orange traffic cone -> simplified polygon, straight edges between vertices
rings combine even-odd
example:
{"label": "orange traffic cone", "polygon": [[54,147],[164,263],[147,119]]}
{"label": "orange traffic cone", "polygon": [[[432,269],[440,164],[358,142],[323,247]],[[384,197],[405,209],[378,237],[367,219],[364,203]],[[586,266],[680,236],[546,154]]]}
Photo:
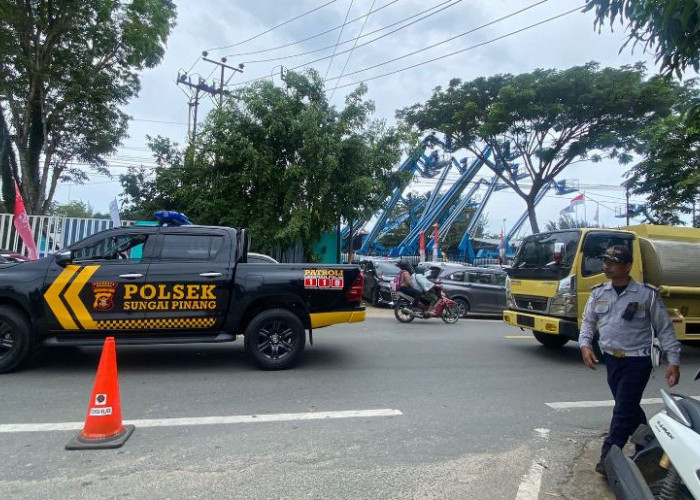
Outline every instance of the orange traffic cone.
{"label": "orange traffic cone", "polygon": [[133,425],[124,426],[122,422],[121,409],[117,373],[115,344],[113,336],[105,339],[97,373],[82,432],[70,441],[66,446],[66,450],[117,448],[123,445],[130,436],[134,429]]}

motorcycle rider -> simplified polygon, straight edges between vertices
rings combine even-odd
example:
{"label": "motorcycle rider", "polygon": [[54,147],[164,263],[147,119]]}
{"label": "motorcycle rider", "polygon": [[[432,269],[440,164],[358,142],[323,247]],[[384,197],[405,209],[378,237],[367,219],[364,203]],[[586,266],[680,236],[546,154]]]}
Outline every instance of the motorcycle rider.
{"label": "motorcycle rider", "polygon": [[425,309],[425,307],[419,299],[422,291],[415,287],[414,288],[412,277],[415,272],[410,262],[402,259],[397,263],[397,267],[401,270],[400,273],[399,287],[398,291],[407,295],[413,298],[413,304],[418,305],[421,309]]}
{"label": "motorcycle rider", "polygon": [[607,371],[607,381],[615,402],[609,433],[601,447],[601,458],[595,468],[596,472],[605,475],[604,461],[613,444],[623,449],[628,439],[640,424],[646,424],[646,417],[640,405],[641,398],[652,371],[651,351],[652,327],[661,343],[669,363],[666,373],[667,382],[670,388],[677,384],[680,376],[680,345],[675,336],[672,322],[655,287],[638,283],[629,276],[634,258],[628,246],[616,245],[607,249],[603,255],[603,270],[609,282],[593,287],[583,314],[579,343],[584,364],[594,370],[598,360],[592,349],[592,341],[597,328],[600,336],[599,341]]}

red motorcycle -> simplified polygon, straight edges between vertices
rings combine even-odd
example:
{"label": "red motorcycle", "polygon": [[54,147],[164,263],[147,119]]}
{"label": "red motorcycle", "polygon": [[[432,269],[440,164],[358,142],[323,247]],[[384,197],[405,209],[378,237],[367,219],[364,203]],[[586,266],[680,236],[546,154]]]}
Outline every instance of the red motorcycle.
{"label": "red motorcycle", "polygon": [[432,317],[440,317],[445,323],[452,324],[456,323],[459,318],[459,308],[456,302],[449,297],[439,285],[435,285],[436,291],[441,296],[435,306],[434,310],[431,314],[426,311],[425,306],[421,306],[420,297],[414,299],[413,297],[400,291],[397,294],[397,299],[394,306],[394,313],[397,320],[403,323],[409,323],[417,317],[424,319],[428,319]]}

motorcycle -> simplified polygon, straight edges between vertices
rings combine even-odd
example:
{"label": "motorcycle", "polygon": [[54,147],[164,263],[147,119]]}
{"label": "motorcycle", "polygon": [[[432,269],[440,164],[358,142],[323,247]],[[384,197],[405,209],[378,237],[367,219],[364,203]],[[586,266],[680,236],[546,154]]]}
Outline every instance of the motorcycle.
{"label": "motorcycle", "polygon": [[403,323],[409,323],[417,317],[427,319],[434,317],[440,317],[446,324],[455,324],[459,318],[459,308],[456,302],[449,297],[441,287],[437,290],[441,296],[434,307],[434,311],[430,314],[419,305],[420,297],[415,299],[409,295],[399,291],[397,293],[397,299],[394,306],[394,313],[397,320]]}
{"label": "motorcycle", "polygon": [[[678,394],[670,394],[662,389],[661,394],[665,408],[651,418],[648,425],[640,425],[631,438],[631,442],[644,447],[631,458],[625,456],[619,447],[613,445],[605,461],[605,465],[609,483],[615,493],[617,499],[665,499],[691,499],[700,500],[700,401]],[[694,379],[700,380],[700,370]]]}

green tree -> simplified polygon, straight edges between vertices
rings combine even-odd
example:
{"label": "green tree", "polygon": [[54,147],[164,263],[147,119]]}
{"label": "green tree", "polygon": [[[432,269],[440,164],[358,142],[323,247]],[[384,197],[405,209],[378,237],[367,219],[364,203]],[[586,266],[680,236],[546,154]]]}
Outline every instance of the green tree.
{"label": "green tree", "polygon": [[[186,184],[182,182],[189,180],[190,172],[184,170],[184,155],[178,144],[167,138],[147,136],[147,144],[153,155],[156,164],[155,168],[141,166],[135,167],[129,167],[127,174],[120,175],[119,179],[123,189],[121,215],[126,219],[138,219],[147,220],[152,218],[155,211],[160,210],[185,210],[188,200],[181,197]],[[189,175],[187,179],[183,178],[185,174]]]}
{"label": "green tree", "polygon": [[73,200],[63,204],[54,202],[48,211],[47,215],[79,218],[108,218],[110,216],[94,212],[92,207],[88,201],[88,203],[77,200]]}
{"label": "green tree", "polygon": [[[398,112],[398,116],[421,131],[436,130],[451,136],[456,147],[463,147],[486,162],[486,148],[491,149],[493,163],[485,163],[492,170],[526,202],[532,232],[539,232],[535,211],[535,198],[543,187],[563,173],[568,166],[583,161],[599,161],[606,155],[624,164],[632,160],[628,152],[640,147],[636,136],[648,125],[678,109],[688,100],[689,91],[669,79],[657,76],[645,81],[645,70],[642,64],[619,68],[600,68],[596,62],[563,70],[539,70],[519,75],[497,75],[468,82],[453,78],[447,89],[437,88],[426,104],[417,104]],[[529,191],[519,183],[515,174],[517,170],[528,172]]]}
{"label": "green tree", "polygon": [[286,88],[279,88],[266,81],[243,89],[220,110],[214,111],[207,119],[195,146],[185,155],[167,146],[161,159],[169,168],[159,168],[150,179],[135,178],[135,171],[122,178],[122,184],[128,186],[126,200],[129,209],[160,208],[182,210],[199,223],[218,224],[249,228],[256,248],[265,251],[278,246],[285,247],[301,242],[309,259],[312,245],[322,234],[335,226],[339,217],[356,220],[374,212],[402,177],[391,170],[399,160],[402,135],[381,121],[370,120],[374,104],[363,100],[364,85],[349,94],[342,110],[337,110],[328,104],[321,78],[314,71],[305,75],[289,72],[286,76]]}
{"label": "green tree", "polygon": [[163,56],[166,41],[174,22],[175,8],[173,0],[135,0],[120,2],[109,0],[0,0],[0,113],[9,124],[13,147],[18,159],[18,172],[8,172],[5,159],[1,164],[3,181],[11,174],[19,184],[28,213],[44,213],[50,208],[58,181],[84,182],[88,177],[81,164],[87,164],[96,171],[107,172],[104,156],[114,152],[126,132],[128,116],[120,110],[139,90],[139,70],[156,66]]}
{"label": "green tree", "polygon": [[647,196],[647,215],[652,221],[677,224],[682,222],[677,214],[689,214],[700,192],[700,159],[697,154],[700,149],[700,125],[685,121],[674,114],[644,130],[645,158],[631,169],[627,174],[628,179],[625,183],[632,193]]}
{"label": "green tree", "polygon": [[674,72],[680,77],[688,67],[692,67],[697,73],[700,69],[700,11],[697,0],[587,0],[586,10],[595,10],[595,24],[600,30],[607,21],[613,27],[616,19],[627,28],[628,38],[625,43],[640,44],[647,50],[655,52],[656,60],[661,65],[662,71],[669,73]]}
{"label": "green tree", "polygon": [[549,221],[546,225],[546,231],[552,231],[569,229],[578,228],[583,228],[598,227],[598,225],[582,219],[577,219],[573,217],[566,215],[561,215],[557,221]]}

